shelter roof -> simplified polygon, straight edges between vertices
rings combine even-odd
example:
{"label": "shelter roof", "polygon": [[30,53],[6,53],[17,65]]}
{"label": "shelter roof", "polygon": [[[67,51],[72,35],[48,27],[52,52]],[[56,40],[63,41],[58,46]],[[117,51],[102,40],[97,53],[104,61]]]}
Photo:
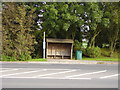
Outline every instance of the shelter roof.
{"label": "shelter roof", "polygon": [[71,39],[58,39],[48,38],[47,37],[46,42],[57,43],[73,43],[73,40]]}

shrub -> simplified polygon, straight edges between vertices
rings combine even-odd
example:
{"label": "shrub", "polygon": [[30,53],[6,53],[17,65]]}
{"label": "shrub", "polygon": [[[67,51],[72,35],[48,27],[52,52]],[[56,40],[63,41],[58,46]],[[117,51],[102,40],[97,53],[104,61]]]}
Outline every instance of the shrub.
{"label": "shrub", "polygon": [[0,59],[3,61],[26,61],[31,59],[31,56],[28,54],[23,54],[19,55],[19,57],[8,56],[6,55],[1,55]]}
{"label": "shrub", "polygon": [[79,50],[83,49],[82,48],[82,43],[77,40],[75,40],[74,45],[74,51]]}
{"label": "shrub", "polygon": [[75,40],[74,45],[74,51],[78,50],[82,51],[86,50],[85,49],[82,44],[82,42],[80,42],[77,40]]}
{"label": "shrub", "polygon": [[26,61],[31,59],[31,56],[28,54],[21,54],[19,58],[20,61]]}
{"label": "shrub", "polygon": [[101,48],[101,55],[105,57],[109,57],[109,52],[111,51],[107,48]]}
{"label": "shrub", "polygon": [[82,55],[86,56],[85,55],[85,51],[86,52],[85,48],[82,46],[82,42],[80,42],[77,40],[75,40],[74,45],[74,53],[75,55],[75,51],[79,50],[82,51]]}
{"label": "shrub", "polygon": [[84,54],[89,57],[93,58],[97,57],[101,55],[101,49],[98,47],[90,47],[88,48],[87,48]]}
{"label": "shrub", "polygon": [[4,55],[1,55],[1,60],[4,61],[16,61],[16,59],[17,58],[8,56]]}

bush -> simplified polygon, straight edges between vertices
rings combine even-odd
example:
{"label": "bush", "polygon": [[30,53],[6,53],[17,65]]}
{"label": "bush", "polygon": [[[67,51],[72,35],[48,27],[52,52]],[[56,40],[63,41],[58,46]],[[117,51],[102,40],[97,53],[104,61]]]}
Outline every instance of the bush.
{"label": "bush", "polygon": [[98,47],[90,47],[88,48],[87,48],[84,54],[89,57],[93,58],[98,57],[101,55],[101,49]]}
{"label": "bush", "polygon": [[17,58],[8,56],[4,55],[1,55],[1,60],[4,61],[16,61],[16,59]]}
{"label": "bush", "polygon": [[19,61],[26,61],[31,59],[31,56],[28,54],[21,54],[19,58]]}
{"label": "bush", "polygon": [[74,51],[78,50],[82,50],[82,43],[77,40],[75,40],[74,45]]}
{"label": "bush", "polygon": [[5,55],[1,55],[0,59],[3,61],[26,61],[31,59],[31,56],[28,54],[22,54],[18,57],[9,56]]}
{"label": "bush", "polygon": [[101,48],[101,55],[105,57],[109,57],[110,52],[109,48]]}
{"label": "bush", "polygon": [[82,46],[82,42],[80,42],[77,40],[75,40],[74,45],[74,51],[73,55],[75,56],[75,51],[79,50],[82,51],[82,55],[86,56],[85,55],[85,51],[86,52],[85,48]]}

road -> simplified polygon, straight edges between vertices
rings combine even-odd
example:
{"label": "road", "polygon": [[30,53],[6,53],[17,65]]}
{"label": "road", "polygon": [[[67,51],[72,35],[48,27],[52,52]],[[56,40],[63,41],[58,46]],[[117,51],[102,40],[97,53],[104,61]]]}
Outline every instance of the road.
{"label": "road", "polygon": [[119,77],[118,69],[118,65],[116,64],[49,64],[31,63],[2,63],[2,71],[0,71],[2,74],[1,76],[0,74],[0,78],[2,78],[2,88],[118,88],[118,75]]}

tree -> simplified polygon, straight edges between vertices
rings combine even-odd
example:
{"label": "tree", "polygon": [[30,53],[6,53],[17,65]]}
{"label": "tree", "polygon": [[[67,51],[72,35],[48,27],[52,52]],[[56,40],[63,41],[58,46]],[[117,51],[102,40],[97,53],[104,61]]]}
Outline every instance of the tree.
{"label": "tree", "polygon": [[110,26],[108,32],[108,37],[109,35],[108,40],[110,45],[109,49],[110,47],[110,55],[111,57],[113,52],[114,52],[117,42],[119,38],[120,32],[120,23],[119,22],[120,18],[119,20],[120,14],[120,10],[119,3],[114,3],[116,2],[112,3],[108,3],[107,9],[108,7],[108,11],[110,14]]}
{"label": "tree", "polygon": [[[77,38],[82,39],[78,37],[80,36],[78,35],[81,35],[80,27],[84,22],[85,21],[81,18],[82,19],[78,19],[84,14],[84,6],[80,5],[80,3],[76,3],[62,2],[56,3],[55,1],[54,3],[50,2],[45,2],[41,3],[37,3],[36,6],[37,4],[36,10],[38,11],[36,11],[38,15],[38,22],[37,20],[38,25],[37,30],[33,33],[35,34],[37,43],[35,48],[36,48],[35,52],[37,55],[38,58],[40,54],[42,57],[42,45],[43,33],[45,30],[46,34],[46,39],[47,37],[50,38],[64,38],[64,39],[66,38],[73,39],[73,40]],[[41,51],[41,55],[40,53]]]}
{"label": "tree", "polygon": [[81,19],[80,18],[84,12],[84,9],[82,5],[79,4],[81,3],[77,3],[73,2],[75,3],[63,2],[59,2],[61,3],[47,3],[43,5],[40,9],[41,10],[40,14],[43,15],[43,18],[39,20],[41,20],[44,22],[40,25],[42,26],[42,30],[47,32],[47,33],[49,37],[62,38],[69,38],[74,39],[77,27],[79,27],[85,22],[83,21],[85,20]]}
{"label": "tree", "polygon": [[95,40],[97,36],[98,36],[101,31],[102,33],[103,28],[102,30],[103,27],[107,27],[109,23],[109,18],[105,17],[104,16],[104,10],[105,9],[101,9],[101,6],[103,8],[103,5],[101,3],[89,2],[90,3],[85,3],[86,5],[85,4],[86,8],[86,19],[87,17],[86,21],[87,19],[86,23],[90,28],[88,32],[87,33],[88,38],[89,42],[88,43],[88,47],[94,47],[95,45]]}
{"label": "tree", "polygon": [[34,43],[34,36],[30,33],[32,33],[32,29],[31,29],[34,22],[33,17],[33,15],[34,9],[27,9],[27,5],[26,5],[23,3],[4,3],[3,6],[3,22],[2,20],[3,24],[2,22],[3,30],[3,55],[7,56],[14,57],[14,59],[19,60],[26,60],[31,58],[31,53],[33,53],[34,49],[33,47]]}
{"label": "tree", "polygon": [[105,2],[107,3],[102,3],[103,5],[101,6],[105,6],[103,8],[104,14],[103,12],[103,17],[108,18],[109,20],[109,24],[107,28],[103,27],[100,27],[98,28],[102,30],[98,36],[96,40],[97,43],[95,44],[101,47],[105,45],[107,45],[107,46],[110,50],[110,55],[108,56],[112,56],[112,53],[116,50],[114,49],[118,49],[119,47],[120,41],[119,43],[120,29],[120,25],[119,21],[120,21],[119,19],[120,15],[120,9],[119,5],[120,3],[116,2],[116,3],[114,2],[109,3],[111,2],[109,2]]}

